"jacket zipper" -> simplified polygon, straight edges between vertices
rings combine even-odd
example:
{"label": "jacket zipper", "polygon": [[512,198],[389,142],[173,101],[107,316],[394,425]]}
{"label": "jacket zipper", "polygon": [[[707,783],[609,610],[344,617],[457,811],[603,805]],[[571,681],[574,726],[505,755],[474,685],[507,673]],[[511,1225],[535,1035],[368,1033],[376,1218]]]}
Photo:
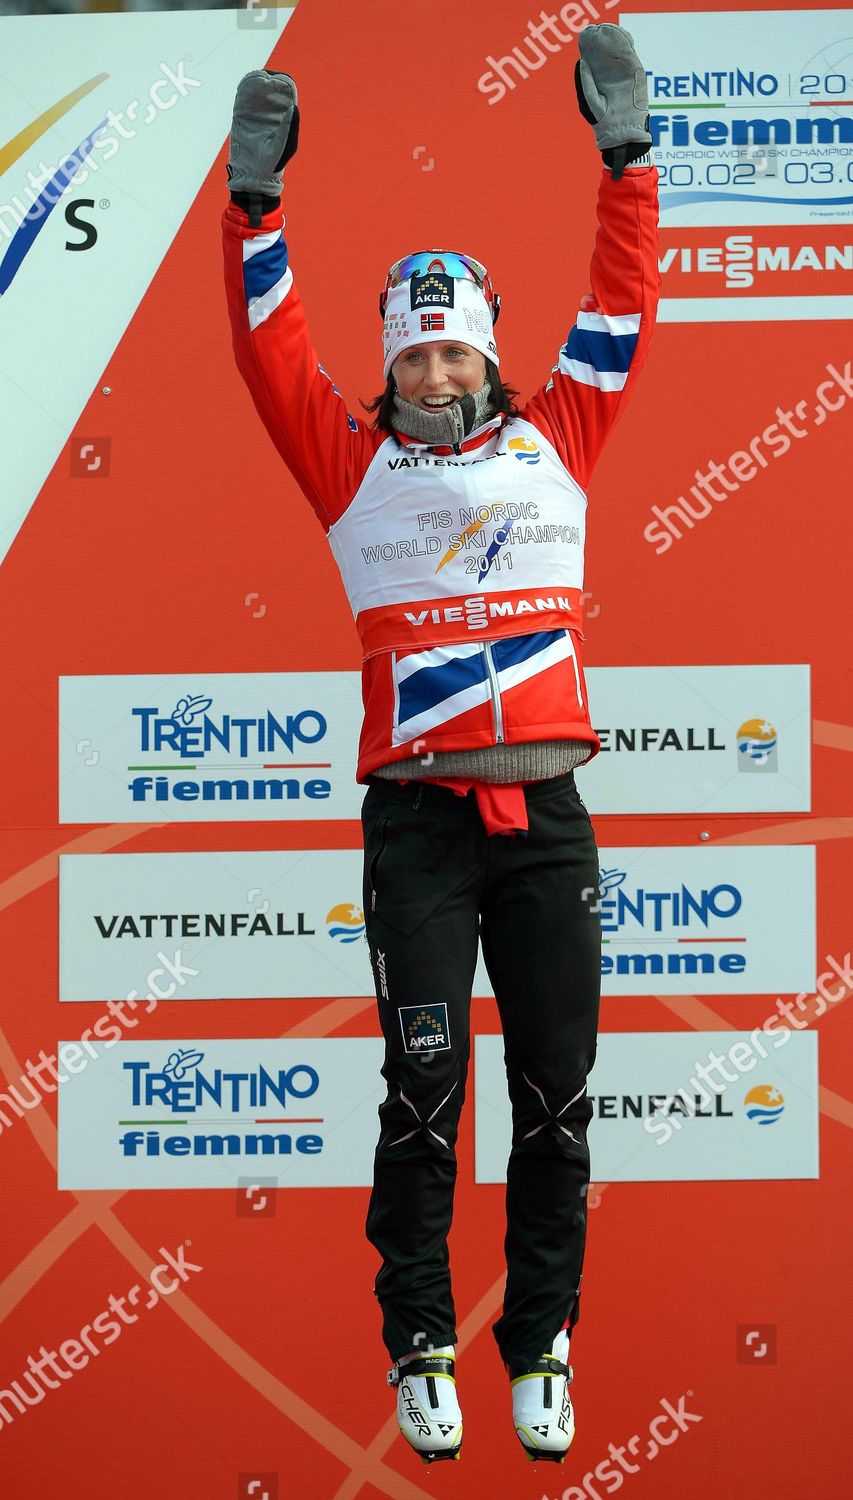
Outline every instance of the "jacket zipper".
{"label": "jacket zipper", "polygon": [[489,678],[492,697],[495,725],[495,744],[503,744],[503,720],[500,690],[490,642],[484,640],[483,645]]}

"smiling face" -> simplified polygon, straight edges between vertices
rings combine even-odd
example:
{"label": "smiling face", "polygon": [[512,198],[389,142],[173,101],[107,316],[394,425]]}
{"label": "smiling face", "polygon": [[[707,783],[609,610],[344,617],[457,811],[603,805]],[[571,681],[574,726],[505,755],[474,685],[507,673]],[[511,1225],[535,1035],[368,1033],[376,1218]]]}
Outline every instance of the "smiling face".
{"label": "smiling face", "polygon": [[396,359],[391,370],[398,392],[402,399],[425,410],[438,410],[451,405],[467,393],[475,393],[481,389],[486,379],[486,362],[483,355],[466,344],[444,341],[437,341],[408,348]]}

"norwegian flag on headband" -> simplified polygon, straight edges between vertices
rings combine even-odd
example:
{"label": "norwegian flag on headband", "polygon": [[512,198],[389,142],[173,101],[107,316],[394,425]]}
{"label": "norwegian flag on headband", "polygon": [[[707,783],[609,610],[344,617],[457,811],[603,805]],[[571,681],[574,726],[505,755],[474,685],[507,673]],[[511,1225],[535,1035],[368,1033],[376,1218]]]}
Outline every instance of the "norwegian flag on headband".
{"label": "norwegian flag on headband", "polygon": [[[491,313],[482,290],[475,282],[430,274],[427,278],[413,279],[389,290],[383,320],[383,374],[387,381],[395,361],[405,350],[420,343],[442,340],[459,341],[481,353],[486,359],[499,366],[499,357],[492,330]],[[412,305],[416,280],[418,284],[416,305]],[[424,290],[419,283],[430,281],[430,288]]]}

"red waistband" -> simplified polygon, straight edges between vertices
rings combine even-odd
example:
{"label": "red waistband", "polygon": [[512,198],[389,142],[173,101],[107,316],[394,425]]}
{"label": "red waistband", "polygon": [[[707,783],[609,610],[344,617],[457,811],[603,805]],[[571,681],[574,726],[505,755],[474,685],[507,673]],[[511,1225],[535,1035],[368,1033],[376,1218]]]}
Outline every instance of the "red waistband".
{"label": "red waistband", "polygon": [[430,778],[430,783],[447,787],[459,796],[465,796],[473,787],[481,819],[489,836],[497,834],[528,834],[528,815],[523,783],[500,784],[479,782],[473,779],[455,778]]}

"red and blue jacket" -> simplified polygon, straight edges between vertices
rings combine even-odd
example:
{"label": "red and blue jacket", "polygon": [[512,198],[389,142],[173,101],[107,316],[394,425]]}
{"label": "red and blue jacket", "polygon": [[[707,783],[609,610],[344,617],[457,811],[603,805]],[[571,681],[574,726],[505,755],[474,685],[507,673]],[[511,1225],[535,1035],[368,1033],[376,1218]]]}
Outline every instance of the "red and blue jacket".
{"label": "red and blue jacket", "polygon": [[[353,417],[317,358],[288,260],[280,207],[250,228],[247,214],[232,202],[222,215],[226,288],[236,361],[263,422],[324,528],[349,598],[362,645],[364,714],[356,775],[361,783],[378,767],[417,755],[497,744],[562,739],[586,742],[589,760],[601,747],[590,718],[582,661],[586,489],[590,475],[646,357],[658,300],[656,168],[628,168],[617,183],[604,168],[598,197],[598,228],[590,270],[590,288],[547,381],[516,415],[493,417],[457,446],[427,446],[399,433],[389,435]],[[460,791],[472,784],[458,779],[446,783]]]}

